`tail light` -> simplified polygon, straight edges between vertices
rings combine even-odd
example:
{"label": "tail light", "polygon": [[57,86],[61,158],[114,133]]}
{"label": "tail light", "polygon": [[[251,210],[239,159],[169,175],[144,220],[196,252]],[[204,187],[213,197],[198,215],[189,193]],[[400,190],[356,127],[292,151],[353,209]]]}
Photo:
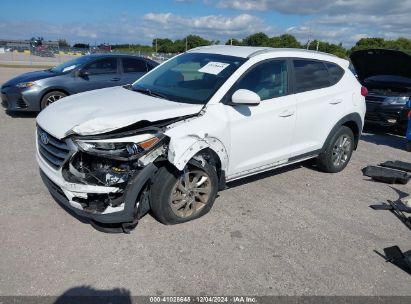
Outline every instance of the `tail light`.
{"label": "tail light", "polygon": [[361,89],[361,95],[365,97],[368,95],[368,89],[366,87],[362,86]]}

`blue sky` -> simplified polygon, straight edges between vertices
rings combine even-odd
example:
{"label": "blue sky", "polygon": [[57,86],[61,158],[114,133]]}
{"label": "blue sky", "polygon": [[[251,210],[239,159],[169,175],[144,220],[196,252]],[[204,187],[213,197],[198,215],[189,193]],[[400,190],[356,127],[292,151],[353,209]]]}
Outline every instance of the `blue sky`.
{"label": "blue sky", "polygon": [[2,2],[0,18],[0,39],[28,39],[33,36],[42,36],[46,39],[64,38],[71,42],[86,42],[135,43],[150,44],[154,37],[167,37],[173,39],[181,38],[189,34],[197,34],[212,40],[219,40],[223,42],[232,37],[239,39],[256,32],[263,31],[271,36],[286,33],[293,34],[304,43],[309,37],[339,43],[349,46],[361,37],[376,36],[395,38],[402,36],[410,38],[411,18],[411,0],[392,1],[380,0],[367,1],[361,0],[251,0],[151,0],[88,0],[52,1],[48,0],[36,1],[13,0]]}

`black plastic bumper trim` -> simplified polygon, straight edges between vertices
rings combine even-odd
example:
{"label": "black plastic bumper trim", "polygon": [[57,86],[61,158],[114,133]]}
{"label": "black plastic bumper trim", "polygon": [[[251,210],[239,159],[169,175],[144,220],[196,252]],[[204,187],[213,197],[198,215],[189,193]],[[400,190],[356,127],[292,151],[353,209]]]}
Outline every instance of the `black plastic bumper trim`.
{"label": "black plastic bumper trim", "polygon": [[150,164],[145,167],[129,180],[129,182],[125,190],[123,203],[125,203],[124,210],[122,211],[106,214],[93,213],[72,207],[60,188],[50,180],[42,170],[40,170],[40,174],[43,181],[49,191],[56,200],[65,207],[82,217],[90,219],[96,222],[105,224],[126,223],[130,223],[134,221],[134,210],[137,197],[145,185],[154,175],[158,168],[154,164]]}

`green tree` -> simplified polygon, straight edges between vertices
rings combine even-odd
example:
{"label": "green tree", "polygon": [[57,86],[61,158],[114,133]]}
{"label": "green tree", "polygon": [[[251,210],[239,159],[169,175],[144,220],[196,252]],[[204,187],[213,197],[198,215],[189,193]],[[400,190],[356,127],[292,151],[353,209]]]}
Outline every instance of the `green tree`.
{"label": "green tree", "polygon": [[386,48],[387,46],[387,42],[383,39],[385,38],[377,38],[373,37],[375,38],[362,38],[356,42],[356,43],[351,49],[352,53],[354,51],[365,49],[376,48]]}
{"label": "green tree", "polygon": [[89,48],[89,44],[81,43],[76,43],[72,46],[75,48],[82,48],[87,49]]}
{"label": "green tree", "polygon": [[174,44],[172,40],[167,38],[161,39],[163,38],[157,38],[152,40],[152,46],[153,50],[156,50],[156,44],[157,46],[157,52],[162,53],[174,53]]}
{"label": "green tree", "polygon": [[70,44],[64,39],[59,39],[58,42],[59,48],[66,48],[70,47]]}
{"label": "green tree", "polygon": [[[187,49],[190,49],[202,46],[212,45],[211,41],[208,40],[196,35],[190,35],[186,37],[187,41]],[[185,48],[184,49],[185,51]]]}
{"label": "green tree", "polygon": [[243,43],[239,40],[234,38],[230,38],[232,39],[228,39],[225,44],[226,45],[230,45],[241,46],[242,44]]}
{"label": "green tree", "polygon": [[277,48],[301,48],[302,46],[300,42],[292,35],[288,34],[282,34],[284,35],[271,37],[269,40],[269,46]]}
{"label": "green tree", "polygon": [[343,58],[347,58],[348,56],[347,50],[342,46],[342,43],[336,44],[326,42],[322,41],[314,40],[312,41],[311,41],[308,48],[311,50],[316,50],[318,44],[318,51],[324,52],[336,55],[337,56]]}
{"label": "green tree", "polygon": [[243,45],[250,46],[268,46],[269,44],[270,39],[265,33],[261,32],[259,32],[251,35],[243,39]]}
{"label": "green tree", "polygon": [[381,48],[379,49],[389,49],[400,50],[411,54],[411,40],[403,37],[401,37],[395,40],[386,40],[383,38],[362,38],[351,48],[350,53],[359,50],[376,48],[375,49]]}

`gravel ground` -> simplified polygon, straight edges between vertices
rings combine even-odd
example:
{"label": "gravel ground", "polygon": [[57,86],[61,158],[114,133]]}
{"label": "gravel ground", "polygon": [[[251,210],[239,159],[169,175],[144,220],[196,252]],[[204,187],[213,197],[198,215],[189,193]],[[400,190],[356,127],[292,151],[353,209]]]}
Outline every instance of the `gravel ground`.
{"label": "gravel ground", "polygon": [[[150,215],[145,216],[130,235],[101,233],[70,215],[55,202],[42,184],[35,159],[35,115],[8,115],[0,110],[0,162],[2,170],[0,177],[0,295],[60,295],[65,292],[72,294],[87,292],[86,285],[95,290],[110,290],[121,287],[132,295],[217,295],[411,295],[411,276],[383,259],[375,251],[381,252],[384,247],[397,245],[405,251],[411,249],[411,231],[389,212],[370,210],[370,204],[398,198],[398,191],[411,193],[411,186],[388,185],[370,181],[362,176],[360,169],[367,165],[393,159],[411,161],[411,154],[403,150],[404,138],[392,135],[364,134],[357,150],[347,168],[341,174],[327,174],[319,172],[305,164],[296,165],[229,184],[230,188],[220,193],[211,212],[199,220],[175,226],[163,226]],[[0,83],[28,69],[12,69],[0,68]]]}

